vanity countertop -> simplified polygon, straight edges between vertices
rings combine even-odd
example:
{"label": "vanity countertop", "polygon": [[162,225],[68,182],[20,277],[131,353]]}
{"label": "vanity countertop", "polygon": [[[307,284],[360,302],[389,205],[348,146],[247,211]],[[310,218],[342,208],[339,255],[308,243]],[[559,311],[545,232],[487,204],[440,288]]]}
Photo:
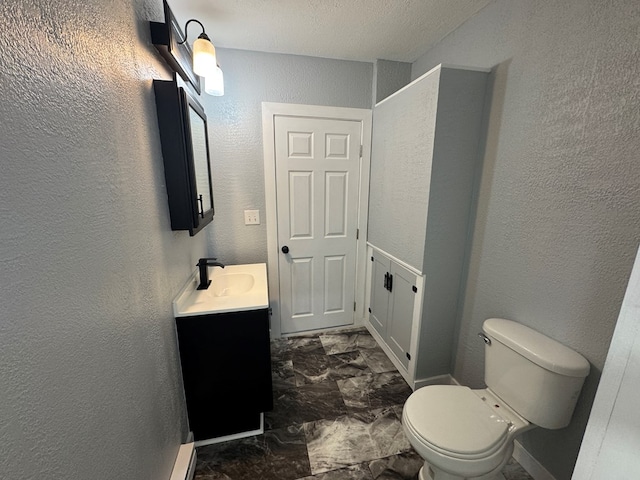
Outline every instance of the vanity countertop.
{"label": "vanity countertop", "polygon": [[256,264],[228,265],[224,268],[218,267],[208,267],[211,284],[207,290],[196,290],[199,283],[198,270],[194,273],[173,302],[174,317],[185,317],[221,313],[253,310],[268,308],[269,304],[266,263],[260,263]]}

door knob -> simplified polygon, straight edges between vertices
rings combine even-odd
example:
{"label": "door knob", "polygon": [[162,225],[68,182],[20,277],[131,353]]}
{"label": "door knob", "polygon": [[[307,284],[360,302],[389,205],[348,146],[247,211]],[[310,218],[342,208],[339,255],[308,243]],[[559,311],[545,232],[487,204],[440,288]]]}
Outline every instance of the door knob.
{"label": "door knob", "polygon": [[289,253],[289,247],[285,245],[286,246],[283,246],[281,250],[285,254]]}

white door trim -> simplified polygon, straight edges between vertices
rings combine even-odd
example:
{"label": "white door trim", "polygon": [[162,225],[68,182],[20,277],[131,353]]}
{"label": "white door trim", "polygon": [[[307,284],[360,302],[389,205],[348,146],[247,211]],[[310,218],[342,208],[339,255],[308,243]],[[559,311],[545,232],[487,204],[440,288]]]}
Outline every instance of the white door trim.
{"label": "white door trim", "polygon": [[268,257],[267,265],[270,306],[272,310],[271,325],[271,338],[281,337],[281,326],[278,258],[280,253],[278,249],[276,196],[275,141],[274,116],[278,115],[306,117],[319,117],[360,122],[362,126],[362,141],[363,149],[360,164],[358,219],[359,236],[357,241],[356,286],[355,294],[356,302],[356,310],[354,314],[355,324],[361,325],[365,316],[365,282],[366,270],[368,206],[371,146],[372,110],[365,109],[294,104],[262,102],[262,114],[265,192]]}

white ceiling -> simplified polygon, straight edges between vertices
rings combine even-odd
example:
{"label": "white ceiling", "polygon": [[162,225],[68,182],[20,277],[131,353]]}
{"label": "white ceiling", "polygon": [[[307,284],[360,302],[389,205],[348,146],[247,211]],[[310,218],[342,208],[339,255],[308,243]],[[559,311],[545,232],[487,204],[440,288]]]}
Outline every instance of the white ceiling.
{"label": "white ceiling", "polygon": [[[489,3],[492,0],[167,0],[183,29],[187,19],[195,18],[201,21],[213,43],[219,47],[372,62],[379,59],[413,62],[430,48]],[[189,27],[189,41],[191,44],[200,32],[200,27],[193,23]]]}

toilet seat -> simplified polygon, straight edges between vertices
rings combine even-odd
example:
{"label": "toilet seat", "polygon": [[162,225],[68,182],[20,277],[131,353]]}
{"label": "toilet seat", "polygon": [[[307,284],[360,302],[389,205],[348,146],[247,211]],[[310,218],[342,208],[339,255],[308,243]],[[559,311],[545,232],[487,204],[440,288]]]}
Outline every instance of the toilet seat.
{"label": "toilet seat", "polygon": [[490,456],[503,448],[508,438],[509,429],[512,424],[509,419],[498,414],[496,410],[466,386],[434,385],[416,390],[409,398],[404,407],[403,422],[412,435],[426,447],[444,456],[465,460],[483,459]]}

